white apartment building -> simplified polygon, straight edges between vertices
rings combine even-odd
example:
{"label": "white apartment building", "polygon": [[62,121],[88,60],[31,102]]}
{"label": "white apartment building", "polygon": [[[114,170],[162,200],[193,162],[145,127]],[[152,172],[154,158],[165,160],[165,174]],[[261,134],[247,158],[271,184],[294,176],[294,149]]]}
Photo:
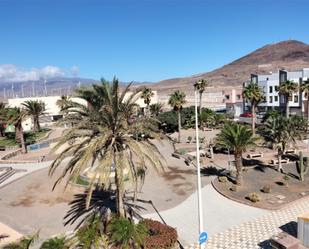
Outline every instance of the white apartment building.
{"label": "white apartment building", "polygon": [[[282,70],[279,70],[279,72],[267,74],[268,75],[259,75],[251,74],[251,81],[257,83],[261,87],[264,92],[265,96],[265,101],[259,104],[259,110],[263,111],[271,108],[273,109],[284,110],[286,105],[284,96],[279,94],[278,89],[281,83],[285,82],[287,80],[293,81],[299,85],[305,80],[307,80],[309,76],[309,68],[305,68],[298,71],[292,71],[290,72]],[[293,114],[308,113],[305,109],[307,105],[303,104],[308,100],[301,91],[297,91],[291,96],[289,100],[290,113]],[[248,106],[250,106],[250,103],[246,102],[245,107],[248,111]]]}

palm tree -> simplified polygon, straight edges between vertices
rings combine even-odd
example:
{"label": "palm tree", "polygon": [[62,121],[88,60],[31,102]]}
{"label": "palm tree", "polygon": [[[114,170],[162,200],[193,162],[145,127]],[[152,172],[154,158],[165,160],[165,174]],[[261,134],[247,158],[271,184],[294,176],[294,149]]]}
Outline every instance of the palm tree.
{"label": "palm tree", "polygon": [[285,114],[286,112],[286,117],[289,117],[289,100],[291,96],[292,98],[293,93],[297,92],[298,88],[298,84],[292,81],[288,80],[280,84],[279,89],[279,94],[284,96],[286,106]]}
{"label": "palm tree", "polygon": [[273,149],[277,149],[278,153],[278,171],[282,171],[281,159],[287,146],[292,145],[294,146],[296,142],[296,138],[300,137],[301,130],[296,129],[298,124],[294,123],[299,121],[294,118],[287,118],[279,115],[277,116],[269,117],[264,124],[263,130],[262,134],[266,142],[266,143],[270,144]]}
{"label": "palm tree", "polygon": [[24,134],[23,130],[22,123],[25,119],[27,116],[27,112],[23,109],[16,107],[12,108],[9,108],[7,112],[7,123],[10,124],[14,125],[15,129],[15,139],[21,144],[22,152],[23,153],[27,153],[27,149],[25,143]]}
{"label": "palm tree", "polygon": [[56,105],[60,108],[60,111],[62,111],[68,102],[69,100],[70,102],[70,97],[66,95],[62,95],[61,98],[56,101]]}
{"label": "palm tree", "polygon": [[4,137],[5,135],[5,127],[4,127],[6,123],[6,113],[7,111],[6,104],[2,102],[0,102],[0,137]]}
{"label": "palm tree", "polygon": [[143,86],[141,93],[141,98],[144,99],[144,103],[146,104],[147,116],[149,113],[149,106],[151,102],[151,98],[154,94],[150,88],[144,87]]}
{"label": "palm tree", "polygon": [[255,134],[255,128],[256,116],[255,111],[259,103],[264,100],[264,94],[262,90],[258,85],[258,84],[251,82],[245,87],[242,94],[243,94],[243,97],[249,101],[250,101],[251,106],[252,120],[252,132],[254,136]]}
{"label": "palm tree", "polygon": [[186,102],[186,95],[185,93],[178,90],[176,90],[170,97],[168,103],[178,114],[178,141],[180,144],[180,138],[181,138],[180,134],[181,130],[181,111],[183,106]]}
{"label": "palm tree", "polygon": [[23,103],[22,104],[26,111],[28,116],[31,116],[33,121],[34,126],[33,127],[33,131],[36,132],[40,130],[40,126],[39,119],[40,116],[45,114],[45,110],[46,111],[44,102],[35,100],[28,100]]}
{"label": "palm tree", "polygon": [[300,87],[300,90],[305,93],[305,95],[307,98],[307,118],[309,122],[309,79],[308,79],[304,81],[303,81]]}
{"label": "palm tree", "polygon": [[243,180],[242,177],[242,170],[243,166],[242,161],[242,155],[248,147],[252,147],[256,146],[257,138],[253,136],[251,130],[245,126],[237,123],[226,123],[218,136],[216,141],[218,146],[228,149],[234,153],[237,174],[236,177],[236,183],[241,185]]}
{"label": "palm tree", "polygon": [[208,85],[209,85],[207,81],[208,80],[203,79],[196,81],[194,84],[194,89],[198,91],[199,93],[199,114],[201,114],[202,106],[202,97],[203,93]]}
{"label": "palm tree", "polygon": [[[129,92],[131,84],[126,87],[122,93],[119,92],[119,81],[114,77],[112,84],[102,78],[102,84],[98,85],[94,85],[88,89],[81,89],[77,91],[78,97],[88,101],[89,105],[87,106],[71,101],[65,106],[65,110],[69,111],[65,122],[75,122],[75,126],[68,130],[56,147],[57,148],[66,144],[73,139],[76,139],[73,145],[66,148],[51,165],[49,173],[53,174],[65,157],[71,156],[70,161],[66,165],[62,175],[55,183],[54,188],[65,175],[70,174],[69,180],[76,181],[81,173],[83,173],[87,170],[91,172],[89,179],[89,195],[87,199],[87,205],[89,206],[92,192],[95,186],[99,186],[107,190],[111,184],[115,187],[117,215],[121,217],[125,216],[125,206],[123,200],[125,193],[124,181],[127,176],[135,184],[139,178],[138,169],[142,168],[146,169],[147,166],[162,167],[161,156],[157,149],[147,137],[156,138],[160,137],[157,124],[154,120],[147,117],[139,117],[132,119],[136,105],[135,103],[139,97],[141,90],[139,89],[132,93]],[[136,134],[148,134],[140,139],[136,139]],[[114,183],[111,183],[110,177],[113,173]]]}
{"label": "palm tree", "polygon": [[150,111],[152,115],[156,117],[162,112],[163,112],[163,110],[164,104],[159,102],[160,103],[155,103],[150,105]]}

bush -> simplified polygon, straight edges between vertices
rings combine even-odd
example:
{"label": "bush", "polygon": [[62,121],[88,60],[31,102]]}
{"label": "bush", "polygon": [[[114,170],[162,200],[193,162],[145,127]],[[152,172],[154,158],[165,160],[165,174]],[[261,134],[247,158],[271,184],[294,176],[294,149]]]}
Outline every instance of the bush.
{"label": "bush", "polygon": [[188,136],[187,141],[188,139],[188,141],[190,144],[192,140],[192,136]]}
{"label": "bush", "polygon": [[261,199],[259,195],[257,193],[253,192],[254,193],[250,193],[248,196],[248,198],[250,201],[255,203],[260,201]]}
{"label": "bush", "polygon": [[226,176],[221,176],[219,177],[218,178],[219,182],[224,183],[228,182],[228,180]]}
{"label": "bush", "polygon": [[177,230],[167,225],[160,223],[160,222],[148,219],[144,219],[144,224],[148,230],[148,235],[145,239],[144,242],[144,248],[147,249],[166,249],[173,248],[175,245],[177,241]]}
{"label": "bush", "polygon": [[179,149],[178,152],[180,155],[184,155],[187,154],[187,150],[185,149]]}
{"label": "bush", "polygon": [[53,237],[55,238],[51,238],[45,241],[44,242],[41,246],[40,249],[62,249],[66,248],[65,245],[65,237]]}
{"label": "bush", "polygon": [[268,185],[264,186],[263,185],[262,192],[266,193],[270,193],[271,191],[271,187]]}
{"label": "bush", "polygon": [[136,224],[128,219],[126,218],[120,218],[117,217],[113,218],[108,226],[108,231],[110,236],[110,240],[117,246],[121,246],[121,248],[131,248],[132,245],[136,245],[141,246],[144,242],[144,240],[147,235],[147,229],[143,221]]}

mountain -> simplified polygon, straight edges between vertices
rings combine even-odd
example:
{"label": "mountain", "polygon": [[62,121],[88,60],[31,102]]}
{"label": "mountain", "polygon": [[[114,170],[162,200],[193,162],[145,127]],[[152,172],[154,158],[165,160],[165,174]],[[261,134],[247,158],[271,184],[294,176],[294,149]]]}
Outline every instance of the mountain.
{"label": "mountain", "polygon": [[[267,74],[278,71],[279,69],[294,70],[301,69],[305,67],[309,67],[309,45],[299,41],[293,40],[289,40],[273,44],[270,44],[256,50],[251,53],[240,58],[222,67],[210,72],[197,74],[189,77],[168,79],[155,83],[151,84],[151,88],[158,91],[160,97],[160,101],[166,101],[169,95],[176,89],[180,89],[186,92],[187,96],[192,99],[193,93],[193,83],[198,80],[204,78],[210,82],[213,90],[208,89],[208,92],[216,92],[224,90],[228,88],[236,88],[241,87],[243,82],[248,81],[251,73]],[[10,98],[13,94],[16,96],[33,96],[33,91],[36,95],[45,96],[45,89],[44,80],[33,82],[13,82],[14,92],[12,89],[12,82],[6,83],[0,81],[0,95],[0,99],[4,94],[4,87],[6,92],[6,96]],[[82,86],[89,85],[98,82],[92,79],[74,78],[64,78],[59,78],[49,79],[46,84],[47,91],[49,95],[57,95],[66,94],[72,92],[74,88],[78,87],[80,82]],[[141,83],[135,82],[134,86],[147,85],[151,83],[145,82]],[[123,81],[122,85],[128,84]]]}
{"label": "mountain", "polygon": [[293,40],[289,40],[273,44],[267,45],[254,51],[253,52],[238,59],[220,68],[210,72],[182,78],[175,78],[161,81],[152,85],[152,88],[158,90],[159,94],[169,94],[176,89],[181,89],[189,94],[193,94],[193,83],[199,79],[206,78],[214,88],[241,87],[243,82],[247,81],[250,77],[251,73],[267,74],[278,71],[279,69],[294,70],[300,69],[305,67],[309,67],[309,45],[299,41]]}

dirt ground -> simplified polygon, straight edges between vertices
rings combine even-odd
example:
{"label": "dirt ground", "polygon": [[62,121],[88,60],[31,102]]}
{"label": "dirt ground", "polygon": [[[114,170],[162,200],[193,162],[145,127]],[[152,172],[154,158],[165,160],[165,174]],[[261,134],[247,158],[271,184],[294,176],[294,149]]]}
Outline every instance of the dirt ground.
{"label": "dirt ground", "polygon": [[[231,191],[230,188],[235,185],[230,181],[226,183],[219,182],[219,179],[214,180],[214,185],[217,190],[224,195],[239,202],[240,202],[262,208],[271,209],[279,209],[285,205],[302,197],[309,195],[309,191],[308,187],[309,183],[309,173],[307,173],[304,181],[299,181],[295,163],[290,163],[283,166],[284,174],[280,173],[272,167],[264,166],[256,166],[244,170],[243,175],[244,182],[241,186],[237,186],[237,191]],[[248,195],[254,192],[260,195],[261,201],[254,203],[247,199]],[[262,189],[265,186],[269,186],[271,191],[270,193],[264,193]],[[288,180],[283,179],[286,174],[288,176]]]}

